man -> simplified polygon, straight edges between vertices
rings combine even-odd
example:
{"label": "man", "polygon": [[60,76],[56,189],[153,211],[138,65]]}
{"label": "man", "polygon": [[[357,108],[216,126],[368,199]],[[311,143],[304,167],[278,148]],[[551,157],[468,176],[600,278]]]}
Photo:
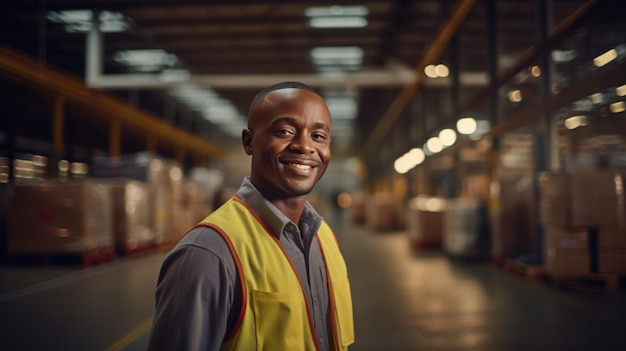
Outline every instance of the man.
{"label": "man", "polygon": [[184,236],[174,249],[169,253],[162,266],[156,291],[156,310],[148,350],[258,350],[281,351],[306,350],[345,350],[354,340],[351,297],[346,267],[332,231],[306,200],[307,195],[324,173],[330,160],[331,118],[323,99],[308,86],[297,82],[283,82],[260,91],[252,101],[248,117],[248,128],[241,133],[245,153],[251,156],[251,175],[244,179],[237,194]]}

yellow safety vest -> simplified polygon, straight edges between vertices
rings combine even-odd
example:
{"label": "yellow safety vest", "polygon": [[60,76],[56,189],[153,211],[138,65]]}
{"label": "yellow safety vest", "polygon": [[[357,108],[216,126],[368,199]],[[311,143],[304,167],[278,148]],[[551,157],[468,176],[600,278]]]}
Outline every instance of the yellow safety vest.
{"label": "yellow safety vest", "polygon": [[[233,197],[221,207],[202,221],[199,225],[212,227],[225,239],[233,255],[239,274],[242,279],[244,301],[237,325],[220,350],[312,351],[320,350],[312,323],[312,317],[300,279],[277,238],[247,205],[237,197]],[[348,345],[354,343],[354,333],[351,295],[346,266],[332,231],[324,221],[317,234],[325,263],[328,278],[329,300],[331,315],[330,319],[334,350],[347,350]]]}

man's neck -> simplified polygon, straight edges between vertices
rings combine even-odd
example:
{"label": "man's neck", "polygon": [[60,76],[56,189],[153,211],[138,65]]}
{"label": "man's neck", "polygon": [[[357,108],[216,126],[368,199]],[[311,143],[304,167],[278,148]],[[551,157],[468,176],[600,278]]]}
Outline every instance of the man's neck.
{"label": "man's neck", "polygon": [[305,196],[295,198],[277,199],[271,201],[275,206],[293,222],[298,225],[304,209],[306,198]]}

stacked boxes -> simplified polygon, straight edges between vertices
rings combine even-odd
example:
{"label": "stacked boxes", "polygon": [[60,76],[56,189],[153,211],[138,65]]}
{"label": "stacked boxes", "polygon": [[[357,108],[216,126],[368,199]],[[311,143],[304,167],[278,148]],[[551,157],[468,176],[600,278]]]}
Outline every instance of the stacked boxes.
{"label": "stacked boxes", "polygon": [[540,190],[540,214],[541,222],[545,229],[544,242],[545,271],[552,274],[565,274],[580,275],[598,273],[626,274],[626,230],[624,226],[625,209],[624,204],[623,175],[608,171],[586,171],[575,173],[559,173],[547,172],[540,174],[539,180]]}
{"label": "stacked boxes", "polygon": [[75,180],[69,181],[52,180],[28,184],[16,184],[12,189],[9,199],[7,215],[7,250],[9,254],[51,254],[84,253],[102,250],[113,250],[114,245],[111,197],[108,186],[101,182],[89,180]]}
{"label": "stacked boxes", "polygon": [[597,271],[601,273],[616,274],[626,274],[626,228],[622,227],[620,228],[603,228],[598,231],[597,240]]}

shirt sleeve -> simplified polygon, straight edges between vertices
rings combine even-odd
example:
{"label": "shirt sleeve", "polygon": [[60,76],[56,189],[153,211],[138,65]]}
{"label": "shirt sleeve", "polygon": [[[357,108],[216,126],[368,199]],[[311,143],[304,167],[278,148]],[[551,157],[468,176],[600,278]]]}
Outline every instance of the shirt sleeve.
{"label": "shirt sleeve", "polygon": [[219,350],[227,334],[233,326],[241,305],[238,279],[234,261],[228,247],[221,236],[209,228],[197,228],[188,233],[168,255],[162,265],[155,294],[156,308],[148,346],[148,351],[169,350]]}

